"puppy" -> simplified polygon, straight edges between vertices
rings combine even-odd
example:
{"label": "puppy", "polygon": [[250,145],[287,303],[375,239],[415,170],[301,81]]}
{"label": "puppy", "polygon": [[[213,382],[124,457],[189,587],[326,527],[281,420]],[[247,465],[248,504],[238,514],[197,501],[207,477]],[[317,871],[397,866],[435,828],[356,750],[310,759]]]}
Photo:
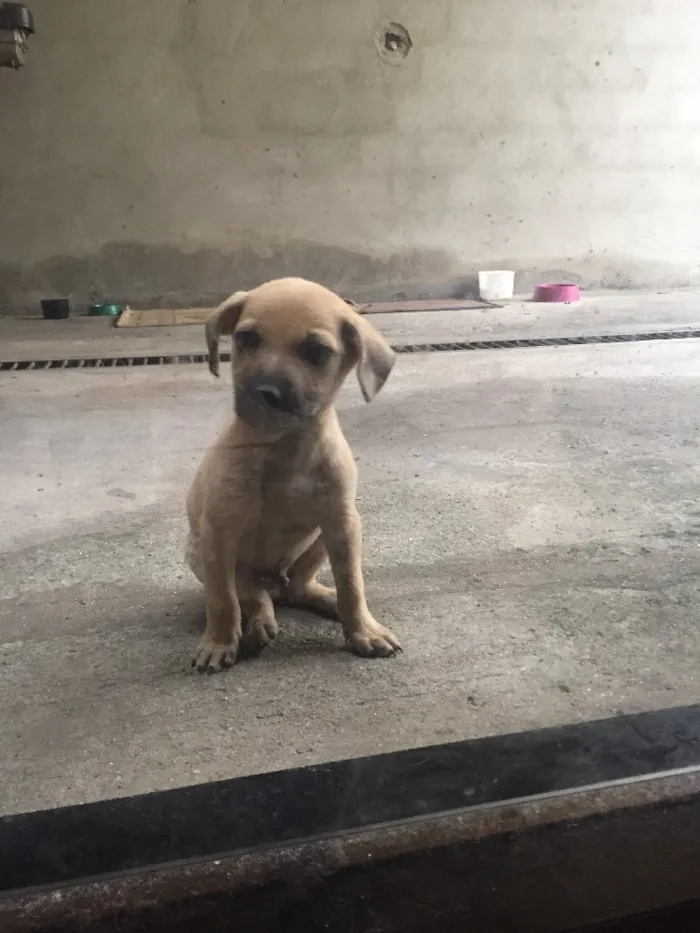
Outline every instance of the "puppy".
{"label": "puppy", "polygon": [[[384,384],[394,365],[394,352],[368,321],[340,297],[320,285],[297,278],[285,278],[230,296],[211,316],[206,325],[210,371],[218,376],[220,336],[233,335],[232,371],[235,417],[204,457],[187,498],[189,526],[187,562],[205,588],[206,629],[192,662],[197,670],[213,673],[233,665],[239,651],[255,655],[277,634],[274,603],[305,609],[339,621],[351,649],[365,657],[388,657],[401,649],[394,634],[375,620],[366,605],[362,567],[362,524],[355,504],[357,476],[355,461],[334,411],[334,400],[346,376],[354,368],[365,399],[369,403]],[[323,586],[315,578],[329,559],[336,589]]]}

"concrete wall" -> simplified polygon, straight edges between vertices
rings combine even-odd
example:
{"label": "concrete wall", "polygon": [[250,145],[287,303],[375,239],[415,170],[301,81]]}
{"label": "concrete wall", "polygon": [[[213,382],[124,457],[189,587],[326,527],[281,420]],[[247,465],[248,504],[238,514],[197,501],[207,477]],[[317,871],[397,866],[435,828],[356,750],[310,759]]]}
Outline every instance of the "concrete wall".
{"label": "concrete wall", "polygon": [[[0,301],[6,310],[31,305],[41,294],[72,293],[82,301],[97,295],[146,302],[198,302],[285,272],[308,275],[358,297],[460,293],[480,266],[513,266],[530,278],[547,274],[614,286],[700,283],[700,108],[697,0],[273,0],[28,0],[38,22],[25,69],[0,73]],[[376,37],[391,20],[406,26],[414,46],[397,64]]]}

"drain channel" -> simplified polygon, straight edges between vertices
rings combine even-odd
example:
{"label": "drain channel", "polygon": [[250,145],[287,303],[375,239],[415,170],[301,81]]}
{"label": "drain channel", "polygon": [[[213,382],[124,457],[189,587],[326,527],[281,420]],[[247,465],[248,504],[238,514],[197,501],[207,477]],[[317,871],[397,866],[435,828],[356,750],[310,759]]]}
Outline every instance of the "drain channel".
{"label": "drain channel", "polygon": [[[396,353],[407,354],[511,349],[642,342],[700,338],[700,329],[685,329],[673,331],[541,338],[449,342],[397,345],[393,347]],[[209,360],[205,353],[198,354],[136,355],[125,357],[99,357],[82,359],[70,358],[61,359],[0,361],[0,372],[17,371],[38,371],[75,369],[116,368],[198,363],[203,364]],[[231,358],[231,353],[220,353],[220,360],[227,363]]]}

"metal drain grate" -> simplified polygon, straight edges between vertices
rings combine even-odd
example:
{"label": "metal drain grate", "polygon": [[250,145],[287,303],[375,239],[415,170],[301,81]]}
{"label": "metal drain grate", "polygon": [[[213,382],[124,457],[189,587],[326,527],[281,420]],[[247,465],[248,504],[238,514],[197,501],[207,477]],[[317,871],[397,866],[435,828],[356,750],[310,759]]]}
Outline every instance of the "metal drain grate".
{"label": "metal drain grate", "polygon": [[[205,363],[209,360],[206,354],[165,355],[155,356],[138,355],[127,357],[107,357],[78,359],[74,358],[69,359],[4,361],[0,362],[0,372],[7,371],[34,371],[75,369],[118,368],[193,363]],[[230,353],[221,353],[219,358],[223,361],[230,361]]]}
{"label": "metal drain grate", "polygon": [[[500,340],[450,342],[398,345],[393,347],[396,353],[405,354],[504,349],[515,349],[656,341],[700,338],[700,329],[640,333]],[[205,353],[193,354],[153,355],[136,355],[128,357],[104,357],[81,359],[28,360],[0,361],[0,372],[108,368],[108,369],[193,363],[204,364],[209,360]],[[220,360],[227,363],[231,358],[231,353],[220,353]]]}
{"label": "metal drain grate", "polygon": [[615,343],[644,342],[662,340],[700,338],[700,329],[685,330],[624,334],[577,336],[567,337],[533,338],[424,344],[397,346],[392,348],[398,353],[437,352],[447,352],[477,350],[510,349]]}

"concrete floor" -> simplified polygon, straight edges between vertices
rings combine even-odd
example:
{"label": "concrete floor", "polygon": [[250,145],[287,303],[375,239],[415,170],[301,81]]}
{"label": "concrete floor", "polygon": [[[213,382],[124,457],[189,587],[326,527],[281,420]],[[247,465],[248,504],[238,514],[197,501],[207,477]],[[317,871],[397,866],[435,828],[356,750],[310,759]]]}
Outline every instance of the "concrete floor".
{"label": "concrete floor", "polygon": [[[406,653],[390,661],[364,661],[348,654],[334,625],[310,617],[284,616],[279,639],[261,658],[214,677],[191,675],[188,661],[202,625],[202,593],[182,561],[184,492],[203,450],[222,422],[230,403],[228,386],[196,365],[125,371],[30,372],[0,375],[0,428],[3,444],[4,519],[0,534],[0,811],[10,812],[127,794],[338,758],[697,701],[700,693],[700,643],[697,620],[700,583],[699,342],[691,341],[401,356],[386,389],[370,407],[350,384],[341,399],[342,420],[359,457],[369,599],[376,616],[396,629]],[[436,323],[414,319],[419,338]]]}

